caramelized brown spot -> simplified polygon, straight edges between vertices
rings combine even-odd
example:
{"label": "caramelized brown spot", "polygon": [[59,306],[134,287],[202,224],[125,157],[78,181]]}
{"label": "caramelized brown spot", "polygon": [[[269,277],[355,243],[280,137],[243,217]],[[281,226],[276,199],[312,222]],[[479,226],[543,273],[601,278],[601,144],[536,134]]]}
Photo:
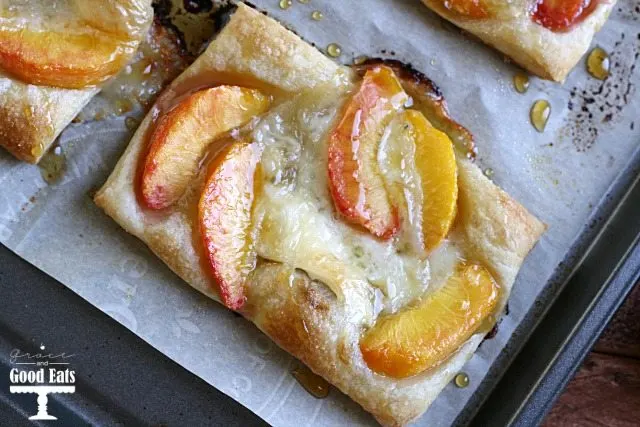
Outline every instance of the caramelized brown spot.
{"label": "caramelized brown spot", "polygon": [[400,61],[389,59],[371,58],[358,65],[352,66],[358,74],[363,75],[369,69],[382,64],[391,68],[399,79],[404,89],[413,100],[412,108],[422,112],[435,128],[445,133],[454,143],[458,151],[467,157],[474,158],[476,154],[476,148],[473,136],[468,130],[453,120],[449,114],[446,101],[438,87],[425,75],[411,66]]}

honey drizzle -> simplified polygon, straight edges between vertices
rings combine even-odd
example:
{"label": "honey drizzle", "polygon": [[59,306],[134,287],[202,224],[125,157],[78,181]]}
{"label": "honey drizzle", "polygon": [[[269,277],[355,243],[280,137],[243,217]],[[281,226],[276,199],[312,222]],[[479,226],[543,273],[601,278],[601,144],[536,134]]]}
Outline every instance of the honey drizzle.
{"label": "honey drizzle", "polygon": [[67,169],[66,158],[60,146],[56,146],[56,147],[47,152],[42,158],[38,164],[42,178],[44,179],[47,184],[53,184],[59,182],[62,178]]}
{"label": "honey drizzle", "polygon": [[186,68],[187,60],[181,56],[178,44],[165,29],[158,24],[154,23],[146,38],[141,44],[136,54],[132,60],[114,79],[107,83],[91,104],[80,113],[73,121],[80,122],[91,120],[101,120],[108,117],[117,116],[131,112],[146,111],[165,85]]}
{"label": "honey drizzle", "polygon": [[338,44],[334,43],[330,43],[327,47],[326,52],[327,50],[327,53],[330,57],[335,58],[339,57],[342,53],[341,47]]}
{"label": "honey drizzle", "polygon": [[544,132],[547,123],[550,115],[551,109],[549,102],[546,100],[537,100],[532,106],[530,113],[530,119],[532,124],[537,131],[541,133]]}
{"label": "honey drizzle", "polygon": [[608,53],[603,49],[599,47],[595,47],[590,53],[587,58],[587,70],[591,76],[600,80],[605,80],[609,76],[610,70],[610,62]]}
{"label": "honey drizzle", "polygon": [[462,372],[457,374],[454,378],[454,384],[459,388],[466,388],[470,383],[470,379],[469,377],[466,373]]}
{"label": "honey drizzle", "polygon": [[322,399],[327,397],[329,393],[330,387],[329,383],[323,378],[317,375],[305,366],[300,366],[293,369],[291,373],[298,382],[309,394],[318,399]]}
{"label": "honey drizzle", "polygon": [[514,87],[518,93],[522,94],[526,93],[529,87],[529,76],[523,73],[516,73],[513,78],[513,81]]}

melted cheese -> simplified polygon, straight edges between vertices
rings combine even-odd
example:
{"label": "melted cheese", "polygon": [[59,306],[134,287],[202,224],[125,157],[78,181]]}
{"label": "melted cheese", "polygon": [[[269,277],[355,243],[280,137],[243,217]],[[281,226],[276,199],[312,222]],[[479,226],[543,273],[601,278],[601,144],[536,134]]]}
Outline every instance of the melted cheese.
{"label": "melted cheese", "polygon": [[398,207],[402,222],[398,238],[398,247],[412,251],[419,256],[425,256],[423,232],[422,227],[422,214],[423,196],[421,186],[421,180],[415,164],[415,157],[416,149],[414,141],[404,128],[407,124],[397,115],[385,130],[378,151],[378,163],[385,182],[392,203]]}
{"label": "melted cheese", "polygon": [[[421,223],[419,206],[421,202],[420,185],[413,165],[403,164],[403,170],[398,170],[391,159],[381,155],[378,160],[388,179],[402,187],[411,186],[411,191],[400,192],[404,206],[406,200],[413,204],[403,211],[406,231],[394,240],[380,241],[365,231],[352,226],[337,216],[328,187],[327,178],[327,136],[332,129],[353,86],[343,82],[303,93],[273,109],[254,126],[252,133],[253,140],[262,146],[263,152],[261,161],[264,186],[257,202],[255,212],[257,228],[256,251],[261,258],[283,263],[291,268],[304,270],[310,277],[327,285],[340,298],[344,300],[346,290],[353,288],[369,292],[374,317],[381,312],[394,312],[424,294],[432,284],[442,283],[452,272],[461,255],[453,243],[446,242],[426,260],[417,250],[407,250],[407,246],[419,245],[415,241],[415,224]],[[410,145],[391,140],[396,133],[391,127],[382,145],[397,144],[403,156],[411,156]],[[385,150],[389,157],[398,156],[397,152]]]}

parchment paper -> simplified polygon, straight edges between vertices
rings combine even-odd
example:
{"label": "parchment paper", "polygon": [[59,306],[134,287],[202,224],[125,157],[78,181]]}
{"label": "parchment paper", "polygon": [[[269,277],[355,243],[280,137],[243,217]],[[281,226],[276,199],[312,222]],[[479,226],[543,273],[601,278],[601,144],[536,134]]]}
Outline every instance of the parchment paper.
{"label": "parchment paper", "polygon": [[[549,225],[549,229],[524,264],[510,300],[510,313],[502,319],[497,336],[485,342],[465,368],[472,382],[465,390],[449,385],[417,425],[443,426],[450,424],[464,406],[485,373],[552,274],[607,189],[638,148],[640,120],[640,99],[634,94],[640,78],[634,71],[640,49],[639,0],[621,0],[594,43],[611,53],[611,76],[604,83],[588,76],[581,62],[563,86],[533,78],[527,94],[517,94],[510,83],[517,68],[504,61],[503,57],[436,17],[416,0],[311,1],[307,5],[294,1],[290,10],[279,10],[277,0],[252,1],[321,49],[334,41],[342,46],[344,63],[360,55],[393,57],[413,64],[433,79],[443,90],[453,116],[474,134],[479,147],[478,164],[494,170],[494,180]],[[158,261],[142,243],[128,235],[94,205],[91,196],[103,183],[131,137],[123,118],[69,126],[59,140],[67,170],[60,181],[49,186],[42,178],[39,168],[14,161],[6,152],[0,152],[0,242],[63,283],[181,365],[244,404],[268,422],[278,426],[321,425],[371,425],[375,420],[334,388],[327,399],[317,400],[305,392],[289,373],[298,362],[280,350],[249,323],[192,290]],[[546,132],[538,134],[529,123],[529,110],[534,100],[546,98],[553,105]],[[316,9],[325,13],[323,21],[312,21],[309,15]]]}

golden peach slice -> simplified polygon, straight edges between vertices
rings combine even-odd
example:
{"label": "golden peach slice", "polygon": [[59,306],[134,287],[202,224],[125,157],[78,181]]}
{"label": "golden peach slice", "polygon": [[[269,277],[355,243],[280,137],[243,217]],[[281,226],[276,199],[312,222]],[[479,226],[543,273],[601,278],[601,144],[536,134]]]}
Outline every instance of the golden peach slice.
{"label": "golden peach slice", "polygon": [[242,142],[233,144],[224,149],[211,163],[198,206],[198,214],[199,228],[205,255],[217,285],[219,294],[224,305],[230,309],[237,310],[241,308],[245,300],[244,287],[248,276],[255,266],[255,254],[253,250],[253,239],[252,235],[253,225],[252,215],[256,189],[260,188],[260,183],[256,181],[260,175],[256,170],[259,164],[259,150],[255,145]]}
{"label": "golden peach slice", "polygon": [[[25,1],[10,1],[8,5],[0,6],[0,69],[11,74],[26,83],[72,89],[77,89],[99,85],[119,72],[134,53],[153,20],[153,10],[149,1],[131,0],[112,0],[105,2],[92,0],[40,1]],[[51,5],[44,8],[43,3]]]}
{"label": "golden peach slice", "polygon": [[447,235],[453,223],[456,213],[458,189],[457,184],[457,167],[453,144],[446,134],[434,128],[420,112],[410,110],[404,113],[404,117],[408,126],[407,132],[412,132],[416,147],[415,156],[415,164],[421,180],[423,206],[422,213],[422,227],[425,249],[428,253],[435,249]]}
{"label": "golden peach slice", "polygon": [[458,16],[467,18],[478,19],[487,18],[489,15],[489,9],[484,0],[444,0],[442,3],[443,7]]}
{"label": "golden peach slice", "polygon": [[449,232],[456,214],[457,196],[457,168],[453,144],[445,134],[435,129],[421,113],[413,110],[408,110],[397,115],[390,124],[380,147],[379,162],[392,203],[398,207],[403,223],[399,243],[410,247],[417,256],[423,257],[436,248]]}
{"label": "golden peach slice", "polygon": [[199,91],[189,96],[160,118],[149,140],[148,152],[143,164],[140,182],[140,194],[142,203],[148,208],[156,210],[166,209],[177,201],[198,172],[200,163],[207,151],[212,149],[211,144],[221,140],[220,137],[232,129],[242,126],[256,116],[265,112],[270,103],[269,98],[257,90],[231,86],[221,86]]}
{"label": "golden peach slice", "polygon": [[400,81],[403,88],[412,100],[412,109],[422,112],[432,125],[448,135],[460,155],[474,158],[476,154],[476,149],[473,135],[465,128],[451,118],[446,102],[439,88],[426,76],[408,65],[396,60],[372,58],[354,67],[358,75],[362,75],[371,68],[384,65],[392,69]]}
{"label": "golden peach slice", "polygon": [[336,209],[348,220],[363,227],[376,236],[385,239],[389,238],[397,231],[399,224],[397,212],[390,202],[378,167],[377,158],[378,147],[385,128],[395,113],[401,109],[408,99],[393,71],[385,66],[377,66],[367,71],[358,90],[347,103],[341,119],[329,138],[328,161],[329,185]]}
{"label": "golden peach slice", "polygon": [[485,267],[475,264],[462,264],[442,288],[428,296],[416,306],[397,313],[380,318],[374,326],[365,333],[360,342],[360,348],[365,362],[374,372],[396,378],[406,378],[438,366],[449,357],[468,340],[494,311],[499,299],[499,287]]}
{"label": "golden peach slice", "polygon": [[26,83],[73,89],[78,89],[98,85],[118,73],[137,49],[137,42],[122,40],[100,31],[91,30],[81,33],[68,33],[48,31],[34,31],[27,29],[16,30],[0,27],[0,68]]}
{"label": "golden peach slice", "polygon": [[532,12],[532,17],[533,21],[555,32],[567,32],[575,25],[587,18],[596,8],[600,2],[596,0],[539,0],[536,4]]}

